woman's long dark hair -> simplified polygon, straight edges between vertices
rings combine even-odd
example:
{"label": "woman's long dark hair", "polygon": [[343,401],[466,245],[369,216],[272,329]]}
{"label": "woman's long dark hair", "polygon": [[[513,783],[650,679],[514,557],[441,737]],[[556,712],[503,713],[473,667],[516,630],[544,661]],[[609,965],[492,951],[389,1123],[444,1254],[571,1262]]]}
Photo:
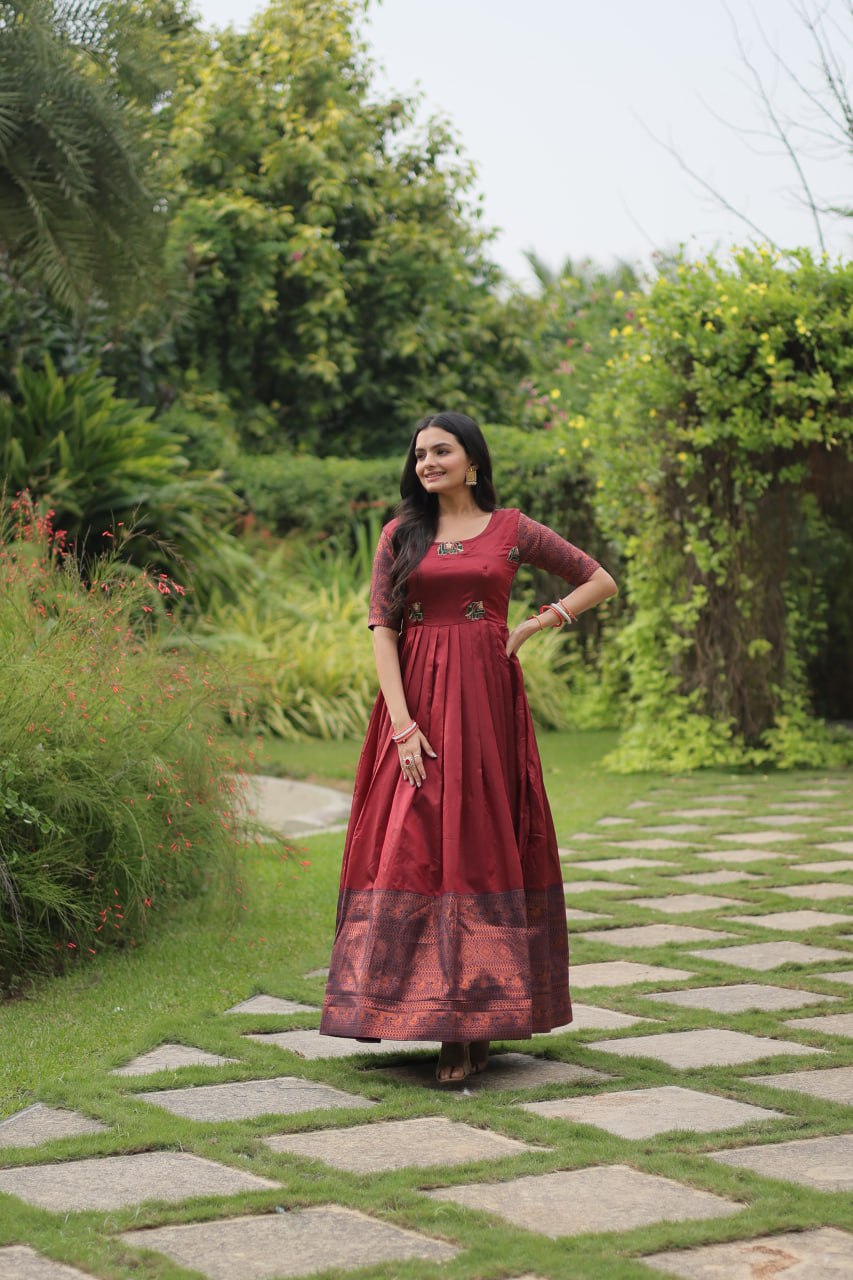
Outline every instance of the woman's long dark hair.
{"label": "woman's long dark hair", "polygon": [[476,421],[463,413],[448,411],[428,415],[420,420],[415,429],[404,464],[400,485],[401,501],[395,513],[399,521],[393,536],[395,558],[391,576],[391,601],[393,610],[402,609],[406,595],[406,584],[411,573],[425,556],[435,538],[438,524],[439,508],[437,495],[426,491],[417,476],[415,451],[418,433],[431,426],[442,427],[457,438],[477,468],[477,480],[471,491],[475,504],[485,512],[495,511],[497,500],[492,477],[492,464],[487,444]]}

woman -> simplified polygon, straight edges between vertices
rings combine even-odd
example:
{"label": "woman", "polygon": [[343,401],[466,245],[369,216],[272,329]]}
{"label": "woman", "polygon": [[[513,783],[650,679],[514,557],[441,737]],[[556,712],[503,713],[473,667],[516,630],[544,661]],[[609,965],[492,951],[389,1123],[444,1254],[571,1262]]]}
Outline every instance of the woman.
{"label": "woman", "polygon": [[[419,422],[404,463],[399,514],[382,531],[374,562],[369,619],[381,692],[371,717],[358,769],[343,862],[336,934],[320,1032],[360,1039],[431,1039],[443,1042],[436,1077],[443,1082],[458,1081],[485,1068],[490,1039],[523,1039],[571,1021],[565,903],[556,840],[517,651],[544,627],[560,626],[616,592],[615,582],[596,561],[515,509],[497,508],[487,444],[473,418],[447,411]],[[508,633],[506,621],[511,584],[520,563],[530,563],[573,584],[569,594]]]}

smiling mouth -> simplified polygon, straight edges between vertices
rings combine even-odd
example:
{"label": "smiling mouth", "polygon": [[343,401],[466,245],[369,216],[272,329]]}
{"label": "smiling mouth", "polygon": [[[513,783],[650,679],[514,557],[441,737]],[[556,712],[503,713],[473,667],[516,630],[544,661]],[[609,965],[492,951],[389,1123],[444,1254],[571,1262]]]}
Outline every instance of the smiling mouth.
{"label": "smiling mouth", "polygon": [[433,479],[442,478],[445,473],[441,472],[435,472],[431,473],[425,473],[425,479],[429,480]]}

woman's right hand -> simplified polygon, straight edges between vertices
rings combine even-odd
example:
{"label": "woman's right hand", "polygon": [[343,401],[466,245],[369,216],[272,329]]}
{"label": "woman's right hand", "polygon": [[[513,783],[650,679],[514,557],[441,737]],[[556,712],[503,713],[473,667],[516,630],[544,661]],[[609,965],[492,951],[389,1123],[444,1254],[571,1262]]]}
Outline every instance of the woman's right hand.
{"label": "woman's right hand", "polygon": [[397,744],[397,748],[403,777],[413,786],[420,788],[426,776],[424,761],[424,755],[436,759],[436,755],[429,742],[421,730],[417,729],[405,742]]}

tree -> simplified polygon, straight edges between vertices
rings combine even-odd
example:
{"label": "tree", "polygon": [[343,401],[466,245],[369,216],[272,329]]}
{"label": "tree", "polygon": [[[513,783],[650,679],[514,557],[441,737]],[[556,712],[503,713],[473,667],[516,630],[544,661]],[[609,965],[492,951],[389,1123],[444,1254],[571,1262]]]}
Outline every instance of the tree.
{"label": "tree", "polygon": [[486,418],[508,417],[527,358],[521,316],[527,304],[496,297],[500,276],[485,254],[489,236],[479,227],[480,210],[471,199],[472,171],[448,126],[437,119],[416,129],[416,102],[397,97],[381,102],[373,95],[370,64],[353,28],[363,5],[340,0],[274,0],[243,35],[227,30],[212,40],[175,99],[171,135],[170,259],[186,273],[191,313],[180,338],[181,361],[226,390],[238,406],[260,402],[272,408],[280,436],[324,453],[336,450],[397,451],[416,417],[434,407],[465,407]]}
{"label": "tree", "polygon": [[116,302],[137,290],[157,259],[158,222],[149,164],[157,132],[152,109],[158,106],[163,91],[162,58],[154,49],[163,32],[173,31],[182,22],[182,0],[106,5],[103,0],[4,0],[0,5],[0,249],[10,258],[18,274],[33,284],[44,286],[55,301],[79,309],[97,294]]}

